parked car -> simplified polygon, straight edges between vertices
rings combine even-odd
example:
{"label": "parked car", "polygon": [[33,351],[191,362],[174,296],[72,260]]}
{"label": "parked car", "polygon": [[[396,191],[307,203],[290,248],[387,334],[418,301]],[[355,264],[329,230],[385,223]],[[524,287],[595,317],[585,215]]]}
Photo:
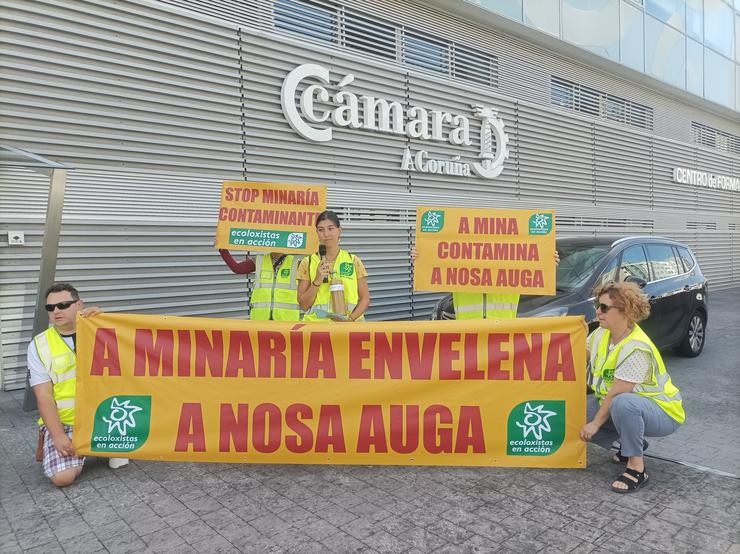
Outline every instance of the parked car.
{"label": "parked car", "polygon": [[[601,237],[565,237],[557,240],[557,249],[561,260],[556,270],[556,296],[522,295],[517,315],[527,317],[584,315],[590,331],[598,326],[594,305],[593,290],[597,285],[611,281],[634,281],[643,288],[651,303],[651,316],[640,324],[659,349],[673,347],[679,355],[690,357],[699,356],[705,344],[708,316],[708,284],[690,248],[681,242],[657,236],[634,236],[626,237],[605,236]],[[431,319],[455,319],[451,293],[438,301]]]}

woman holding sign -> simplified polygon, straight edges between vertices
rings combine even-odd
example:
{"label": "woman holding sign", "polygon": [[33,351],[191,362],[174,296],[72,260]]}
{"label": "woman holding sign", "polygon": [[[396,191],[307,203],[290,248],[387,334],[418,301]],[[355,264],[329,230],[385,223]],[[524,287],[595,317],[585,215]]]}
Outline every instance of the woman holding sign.
{"label": "woman holding sign", "polygon": [[637,323],[649,316],[650,308],[648,300],[637,284],[621,282],[602,285],[595,291],[596,309],[600,327],[590,334],[587,340],[589,385],[595,393],[588,400],[588,423],[582,427],[580,434],[583,441],[592,441],[608,449],[616,438],[620,441],[620,449],[613,458],[614,463],[626,463],[625,471],[610,485],[613,491],[619,493],[635,492],[647,482],[643,452],[647,445],[643,436],[666,436],[676,431],[686,419],[679,390],[673,385],[659,351]]}
{"label": "woman holding sign", "polygon": [[319,253],[308,256],[302,260],[298,268],[298,299],[301,309],[307,312],[303,321],[349,321],[364,320],[364,314],[370,303],[370,297],[365,268],[359,257],[341,249],[339,244],[342,232],[340,221],[336,213],[332,211],[324,211],[317,217],[316,230],[319,241]]}
{"label": "woman holding sign", "polygon": [[219,248],[219,254],[234,274],[248,274],[255,272],[252,294],[250,298],[250,320],[266,320],[299,321],[301,317],[296,290],[296,277],[300,256],[275,252],[259,254],[255,259],[247,257],[243,262],[237,262],[228,250]]}

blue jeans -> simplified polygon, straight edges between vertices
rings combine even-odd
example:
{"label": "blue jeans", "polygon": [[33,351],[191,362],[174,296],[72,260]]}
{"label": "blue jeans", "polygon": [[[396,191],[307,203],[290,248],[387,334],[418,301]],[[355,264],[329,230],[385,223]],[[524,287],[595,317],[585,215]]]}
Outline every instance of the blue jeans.
{"label": "blue jeans", "polygon": [[[622,456],[643,456],[643,440],[644,436],[653,437],[660,437],[669,435],[676,431],[681,425],[662,410],[658,404],[650,399],[634,393],[624,393],[616,396],[611,403],[610,417],[602,426],[592,439],[594,443],[605,448],[609,449],[615,440],[619,441]],[[587,420],[591,421],[599,409],[599,404],[595,396],[589,395],[587,403]]]}

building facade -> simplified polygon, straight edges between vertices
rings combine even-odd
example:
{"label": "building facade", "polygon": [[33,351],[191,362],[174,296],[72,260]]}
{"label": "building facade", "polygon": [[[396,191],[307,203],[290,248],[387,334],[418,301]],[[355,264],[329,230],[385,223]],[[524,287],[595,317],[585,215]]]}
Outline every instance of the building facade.
{"label": "building facade", "polygon": [[[344,246],[360,255],[368,268],[372,296],[371,319],[428,318],[436,295],[412,292],[409,253],[418,205],[555,209],[558,234],[662,234],[691,244],[714,289],[740,286],[740,128],[735,81],[728,94],[715,91],[712,54],[728,59],[737,73],[736,38],[738,12],[728,3],[733,24],[730,39],[706,32],[706,0],[701,38],[694,35],[683,1],[683,26],[654,14],[654,2],[556,0],[539,4],[556,10],[558,23],[543,29],[548,20],[527,1],[504,3],[522,8],[503,15],[487,8],[495,3],[458,1],[364,0],[121,0],[115,3],[94,0],[13,2],[5,11],[1,37],[2,142],[68,166],[56,279],[74,282],[88,301],[112,311],[227,317],[245,316],[249,283],[229,272],[212,246],[222,179],[327,184],[329,206],[344,218]],[[0,234],[0,372],[3,389],[24,386],[26,345],[31,338],[48,191],[47,177],[23,166],[0,166],[0,230],[24,234],[24,245],[12,245]],[[603,50],[573,29],[574,12],[596,25],[599,10],[615,8],[621,18],[637,9],[642,19],[642,62],[621,44],[635,42],[619,33]],[[660,40],[650,42],[652,18],[682,34],[686,53],[690,39],[702,47],[701,91],[689,75],[687,55],[682,78],[656,73],[655,55],[671,55]]]}

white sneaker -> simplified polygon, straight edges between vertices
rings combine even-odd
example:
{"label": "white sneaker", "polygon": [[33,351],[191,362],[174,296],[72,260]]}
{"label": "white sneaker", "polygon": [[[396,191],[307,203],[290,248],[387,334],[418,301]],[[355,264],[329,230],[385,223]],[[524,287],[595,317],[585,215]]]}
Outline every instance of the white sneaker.
{"label": "white sneaker", "polygon": [[129,465],[129,458],[109,458],[108,464],[110,469],[118,469],[123,468]]}

